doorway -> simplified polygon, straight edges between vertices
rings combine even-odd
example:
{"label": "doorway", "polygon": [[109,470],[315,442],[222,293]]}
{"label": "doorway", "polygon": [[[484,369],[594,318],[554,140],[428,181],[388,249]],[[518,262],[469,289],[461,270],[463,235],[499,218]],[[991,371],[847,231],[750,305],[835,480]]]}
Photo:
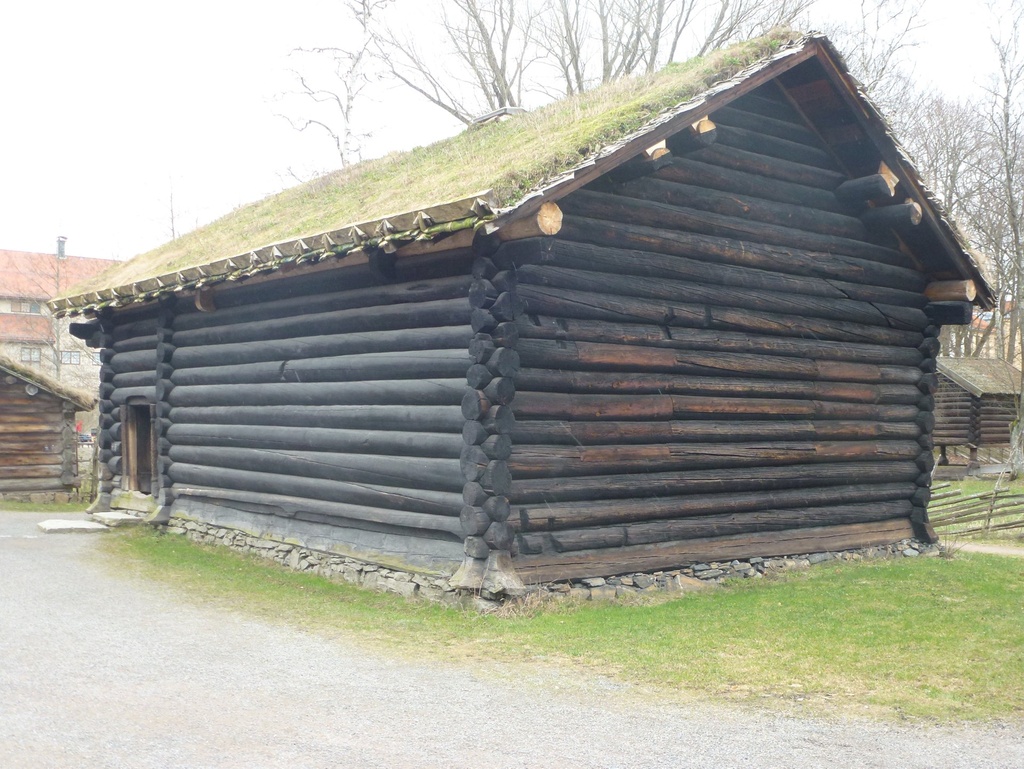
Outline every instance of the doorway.
{"label": "doorway", "polygon": [[121,485],[123,489],[152,495],[157,449],[155,423],[155,405],[146,403],[128,403],[122,407],[122,454],[123,468]]}

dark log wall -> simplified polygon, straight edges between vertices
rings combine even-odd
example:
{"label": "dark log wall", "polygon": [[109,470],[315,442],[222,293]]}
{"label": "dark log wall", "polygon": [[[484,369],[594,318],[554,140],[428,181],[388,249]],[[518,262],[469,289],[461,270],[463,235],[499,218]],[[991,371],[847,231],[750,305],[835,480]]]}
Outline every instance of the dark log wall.
{"label": "dark log wall", "polygon": [[977,433],[976,400],[971,394],[944,375],[939,374],[939,385],[936,396],[934,439],[937,445],[944,446],[976,445],[980,437]]}
{"label": "dark log wall", "polygon": [[[119,314],[116,321],[108,317],[100,321],[105,330],[105,348],[101,354],[100,391],[100,426],[99,443],[101,466],[101,492],[110,493],[128,486],[123,476],[125,461],[122,450],[125,428],[123,417],[128,404],[144,406],[156,403],[157,362],[159,307],[149,307]],[[160,482],[158,474],[152,473],[148,487],[137,489],[143,493],[155,494],[159,492]]]}
{"label": "dark log wall", "polygon": [[354,268],[216,292],[214,312],[201,312],[181,301],[170,322],[161,390],[169,405],[162,444],[172,510],[231,525],[257,526],[273,535],[416,568],[450,567],[462,558],[463,540],[459,517],[464,482],[460,466],[463,419],[460,408],[470,361],[469,254],[437,262],[419,261],[416,271],[398,265],[392,282],[384,283],[367,269]]}
{"label": "dark log wall", "polygon": [[976,396],[940,373],[939,386],[936,396],[934,440],[938,446],[954,446],[995,447],[1009,445],[1011,438],[1011,427],[1017,416],[1016,402],[1013,395],[987,394]]}
{"label": "dark log wall", "polygon": [[985,394],[980,399],[980,407],[978,411],[980,440],[978,445],[986,447],[1005,446],[1011,444],[1011,432],[1012,424],[1017,418],[1017,410],[1014,396],[1008,395]]}
{"label": "dark log wall", "polygon": [[75,459],[74,406],[47,392],[37,390],[33,396],[26,389],[27,382],[15,376],[0,372],[0,495],[29,493],[66,491],[78,485],[77,466]]}
{"label": "dark log wall", "polygon": [[[710,116],[719,127],[716,145],[648,166],[653,173],[620,175],[559,201],[565,217],[558,237],[504,244],[492,257],[501,281],[514,287],[505,306],[526,309],[514,319],[520,369],[506,398],[515,415],[508,469],[509,525],[515,534],[517,570],[526,582],[667,568],[698,560],[806,552],[892,541],[910,534],[912,519],[923,527],[928,494],[937,329],[923,313],[926,278],[888,232],[873,233],[832,191],[847,178],[789,105],[781,99],[752,96]],[[475,295],[497,297],[497,290],[482,284]]]}

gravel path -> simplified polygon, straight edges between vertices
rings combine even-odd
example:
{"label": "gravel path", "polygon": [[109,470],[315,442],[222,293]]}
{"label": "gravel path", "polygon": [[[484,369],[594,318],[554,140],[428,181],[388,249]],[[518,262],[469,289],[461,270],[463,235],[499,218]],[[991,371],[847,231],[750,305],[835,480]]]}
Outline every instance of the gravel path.
{"label": "gravel path", "polygon": [[1024,547],[1005,545],[994,545],[974,543],[962,543],[954,546],[957,549],[965,552],[1016,557],[1024,557]]}
{"label": "gravel path", "polygon": [[455,767],[745,767],[1016,767],[1024,766],[1024,739],[1019,728],[931,728],[785,717],[714,705],[691,708],[644,699],[641,692],[599,681],[581,683],[550,671],[526,677],[479,674],[458,665],[419,664],[367,653],[354,642],[338,641],[180,600],[170,588],[132,577],[119,577],[103,567],[95,551],[98,535],[39,535],[34,527],[43,515],[0,512],[0,765],[7,769],[200,768]]}

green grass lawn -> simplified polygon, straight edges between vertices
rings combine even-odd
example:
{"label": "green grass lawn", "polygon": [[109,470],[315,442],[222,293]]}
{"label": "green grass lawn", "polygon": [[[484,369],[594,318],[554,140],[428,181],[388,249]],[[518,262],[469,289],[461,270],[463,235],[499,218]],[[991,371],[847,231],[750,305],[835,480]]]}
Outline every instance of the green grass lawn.
{"label": "green grass lawn", "polygon": [[962,554],[953,559],[915,559],[824,565],[776,579],[737,581],[718,589],[640,605],[595,603],[550,604],[491,617],[368,591],[287,570],[215,547],[195,545],[179,537],[144,530],[106,538],[104,544],[122,565],[130,564],[143,575],[165,581],[202,600],[329,635],[340,634],[411,656],[469,661],[571,665],[682,697],[705,696],[765,706],[809,708],[814,711],[950,720],[1020,719],[1024,714],[1024,560]]}
{"label": "green grass lawn", "polygon": [[62,514],[84,512],[90,503],[86,501],[63,503],[38,503],[6,501],[0,503],[0,512],[32,512]]}

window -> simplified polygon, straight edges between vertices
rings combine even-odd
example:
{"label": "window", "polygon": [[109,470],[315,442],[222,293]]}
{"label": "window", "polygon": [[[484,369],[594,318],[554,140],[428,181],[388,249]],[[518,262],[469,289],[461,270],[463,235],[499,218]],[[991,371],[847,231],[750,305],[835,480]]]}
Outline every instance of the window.
{"label": "window", "polygon": [[90,351],[89,356],[90,362],[95,365],[101,365],[102,361],[99,353],[91,352]]}
{"label": "window", "polygon": [[64,364],[79,365],[81,362],[81,353],[77,351],[61,351],[61,363]]}
{"label": "window", "polygon": [[17,313],[41,314],[40,303],[27,300],[12,300],[12,312]]}
{"label": "window", "polygon": [[41,348],[37,347],[22,347],[20,353],[20,360],[24,363],[41,363]]}

